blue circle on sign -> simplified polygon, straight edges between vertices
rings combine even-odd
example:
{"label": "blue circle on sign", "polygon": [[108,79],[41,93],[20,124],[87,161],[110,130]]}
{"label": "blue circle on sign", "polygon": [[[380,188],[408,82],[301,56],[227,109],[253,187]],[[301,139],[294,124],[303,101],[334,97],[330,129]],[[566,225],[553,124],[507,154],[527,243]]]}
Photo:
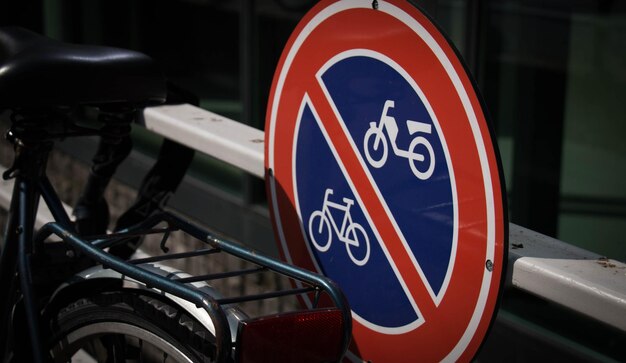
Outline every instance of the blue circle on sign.
{"label": "blue circle on sign", "polygon": [[[336,281],[347,295],[354,313],[366,324],[376,330],[411,330],[420,324],[419,302],[415,302],[400,278],[389,251],[400,247],[385,246],[385,237],[374,228],[376,218],[391,218],[436,305],[441,300],[450,277],[455,249],[453,241],[454,221],[453,191],[447,157],[437,126],[423,99],[398,65],[382,55],[371,51],[348,51],[334,58],[316,76],[328,99],[316,100],[305,96],[301,104],[295,138],[295,180],[297,204],[302,223],[302,229],[319,270]],[[333,146],[333,136],[327,133],[322,119],[315,109],[318,102],[329,102],[375,187],[387,211],[387,216],[368,215],[367,201],[360,198]],[[314,175],[311,165],[317,166]]]}

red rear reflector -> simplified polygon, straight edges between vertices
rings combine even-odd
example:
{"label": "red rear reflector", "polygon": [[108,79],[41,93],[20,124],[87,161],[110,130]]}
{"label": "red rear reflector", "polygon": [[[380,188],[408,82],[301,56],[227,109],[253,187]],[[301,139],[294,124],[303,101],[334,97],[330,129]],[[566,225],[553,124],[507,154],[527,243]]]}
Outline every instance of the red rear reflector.
{"label": "red rear reflector", "polygon": [[241,323],[238,332],[236,356],[236,363],[257,363],[296,362],[300,363],[313,362],[338,362],[343,353],[342,344],[344,324],[340,309],[316,309],[302,312],[295,312],[253,319]]}

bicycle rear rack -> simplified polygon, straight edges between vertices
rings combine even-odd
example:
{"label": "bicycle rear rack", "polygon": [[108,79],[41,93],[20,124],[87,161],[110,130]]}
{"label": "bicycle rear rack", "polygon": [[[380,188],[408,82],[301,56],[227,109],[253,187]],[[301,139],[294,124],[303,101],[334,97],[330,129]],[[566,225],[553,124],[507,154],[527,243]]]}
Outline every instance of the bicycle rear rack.
{"label": "bicycle rear rack", "polygon": [[[327,295],[335,308],[339,309],[343,321],[342,344],[342,352],[346,353],[351,335],[351,318],[349,305],[344,295],[335,283],[328,278],[264,255],[256,251],[218,237],[170,213],[164,212],[152,216],[136,226],[111,234],[83,239],[57,222],[49,223],[42,227],[39,237],[46,238],[53,234],[68,243],[81,253],[108,268],[146,285],[185,300],[206,311],[215,328],[216,362],[226,362],[232,351],[231,332],[223,307],[225,305],[289,296],[313,295],[311,307],[301,309],[306,310],[318,307],[321,296]],[[235,277],[267,272],[271,271],[287,277],[293,282],[290,289],[237,296],[213,297],[191,284],[195,282]],[[216,272],[181,278],[173,275],[163,276],[149,270],[150,263],[158,263],[200,256],[220,254],[227,254],[249,262],[253,266],[231,271]],[[162,255],[133,259],[125,261],[105,251],[106,248],[138,237],[161,234],[161,243]],[[208,244],[208,248],[169,254],[166,245],[171,232],[180,231]],[[166,227],[156,227],[165,223]]]}

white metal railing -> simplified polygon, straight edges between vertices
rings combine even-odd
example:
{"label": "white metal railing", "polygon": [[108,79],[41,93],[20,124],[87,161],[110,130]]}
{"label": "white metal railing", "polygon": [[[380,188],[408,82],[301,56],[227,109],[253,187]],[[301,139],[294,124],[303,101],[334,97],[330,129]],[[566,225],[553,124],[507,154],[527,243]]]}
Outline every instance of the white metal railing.
{"label": "white metal railing", "polygon": [[[599,255],[538,233],[514,224],[509,224],[509,259],[507,284],[564,306],[626,332],[626,264]],[[145,109],[144,122],[146,128],[156,133],[236,166],[258,177],[264,177],[264,132],[192,105],[161,106]],[[7,209],[10,201],[11,182],[0,181],[0,207]],[[50,220],[46,208],[40,208],[40,221]]]}
{"label": "white metal railing", "polygon": [[164,106],[148,108],[144,111],[144,122],[146,128],[158,134],[238,167],[260,178],[264,178],[264,132],[241,123],[188,104]]}
{"label": "white metal railing", "polygon": [[[599,255],[538,233],[514,224],[509,224],[509,265],[507,283],[515,287],[562,305],[622,330],[626,332],[626,264]],[[229,163],[261,178],[264,176],[264,132],[191,105],[149,107],[144,113],[145,128]]]}

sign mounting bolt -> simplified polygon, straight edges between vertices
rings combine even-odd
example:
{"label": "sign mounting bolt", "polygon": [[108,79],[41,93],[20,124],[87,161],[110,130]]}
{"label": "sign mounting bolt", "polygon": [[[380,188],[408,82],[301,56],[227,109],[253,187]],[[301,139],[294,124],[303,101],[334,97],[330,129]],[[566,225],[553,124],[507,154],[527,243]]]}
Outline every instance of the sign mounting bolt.
{"label": "sign mounting bolt", "polygon": [[493,271],[493,269],[494,265],[492,261],[488,259],[485,264],[487,269],[489,272]]}

